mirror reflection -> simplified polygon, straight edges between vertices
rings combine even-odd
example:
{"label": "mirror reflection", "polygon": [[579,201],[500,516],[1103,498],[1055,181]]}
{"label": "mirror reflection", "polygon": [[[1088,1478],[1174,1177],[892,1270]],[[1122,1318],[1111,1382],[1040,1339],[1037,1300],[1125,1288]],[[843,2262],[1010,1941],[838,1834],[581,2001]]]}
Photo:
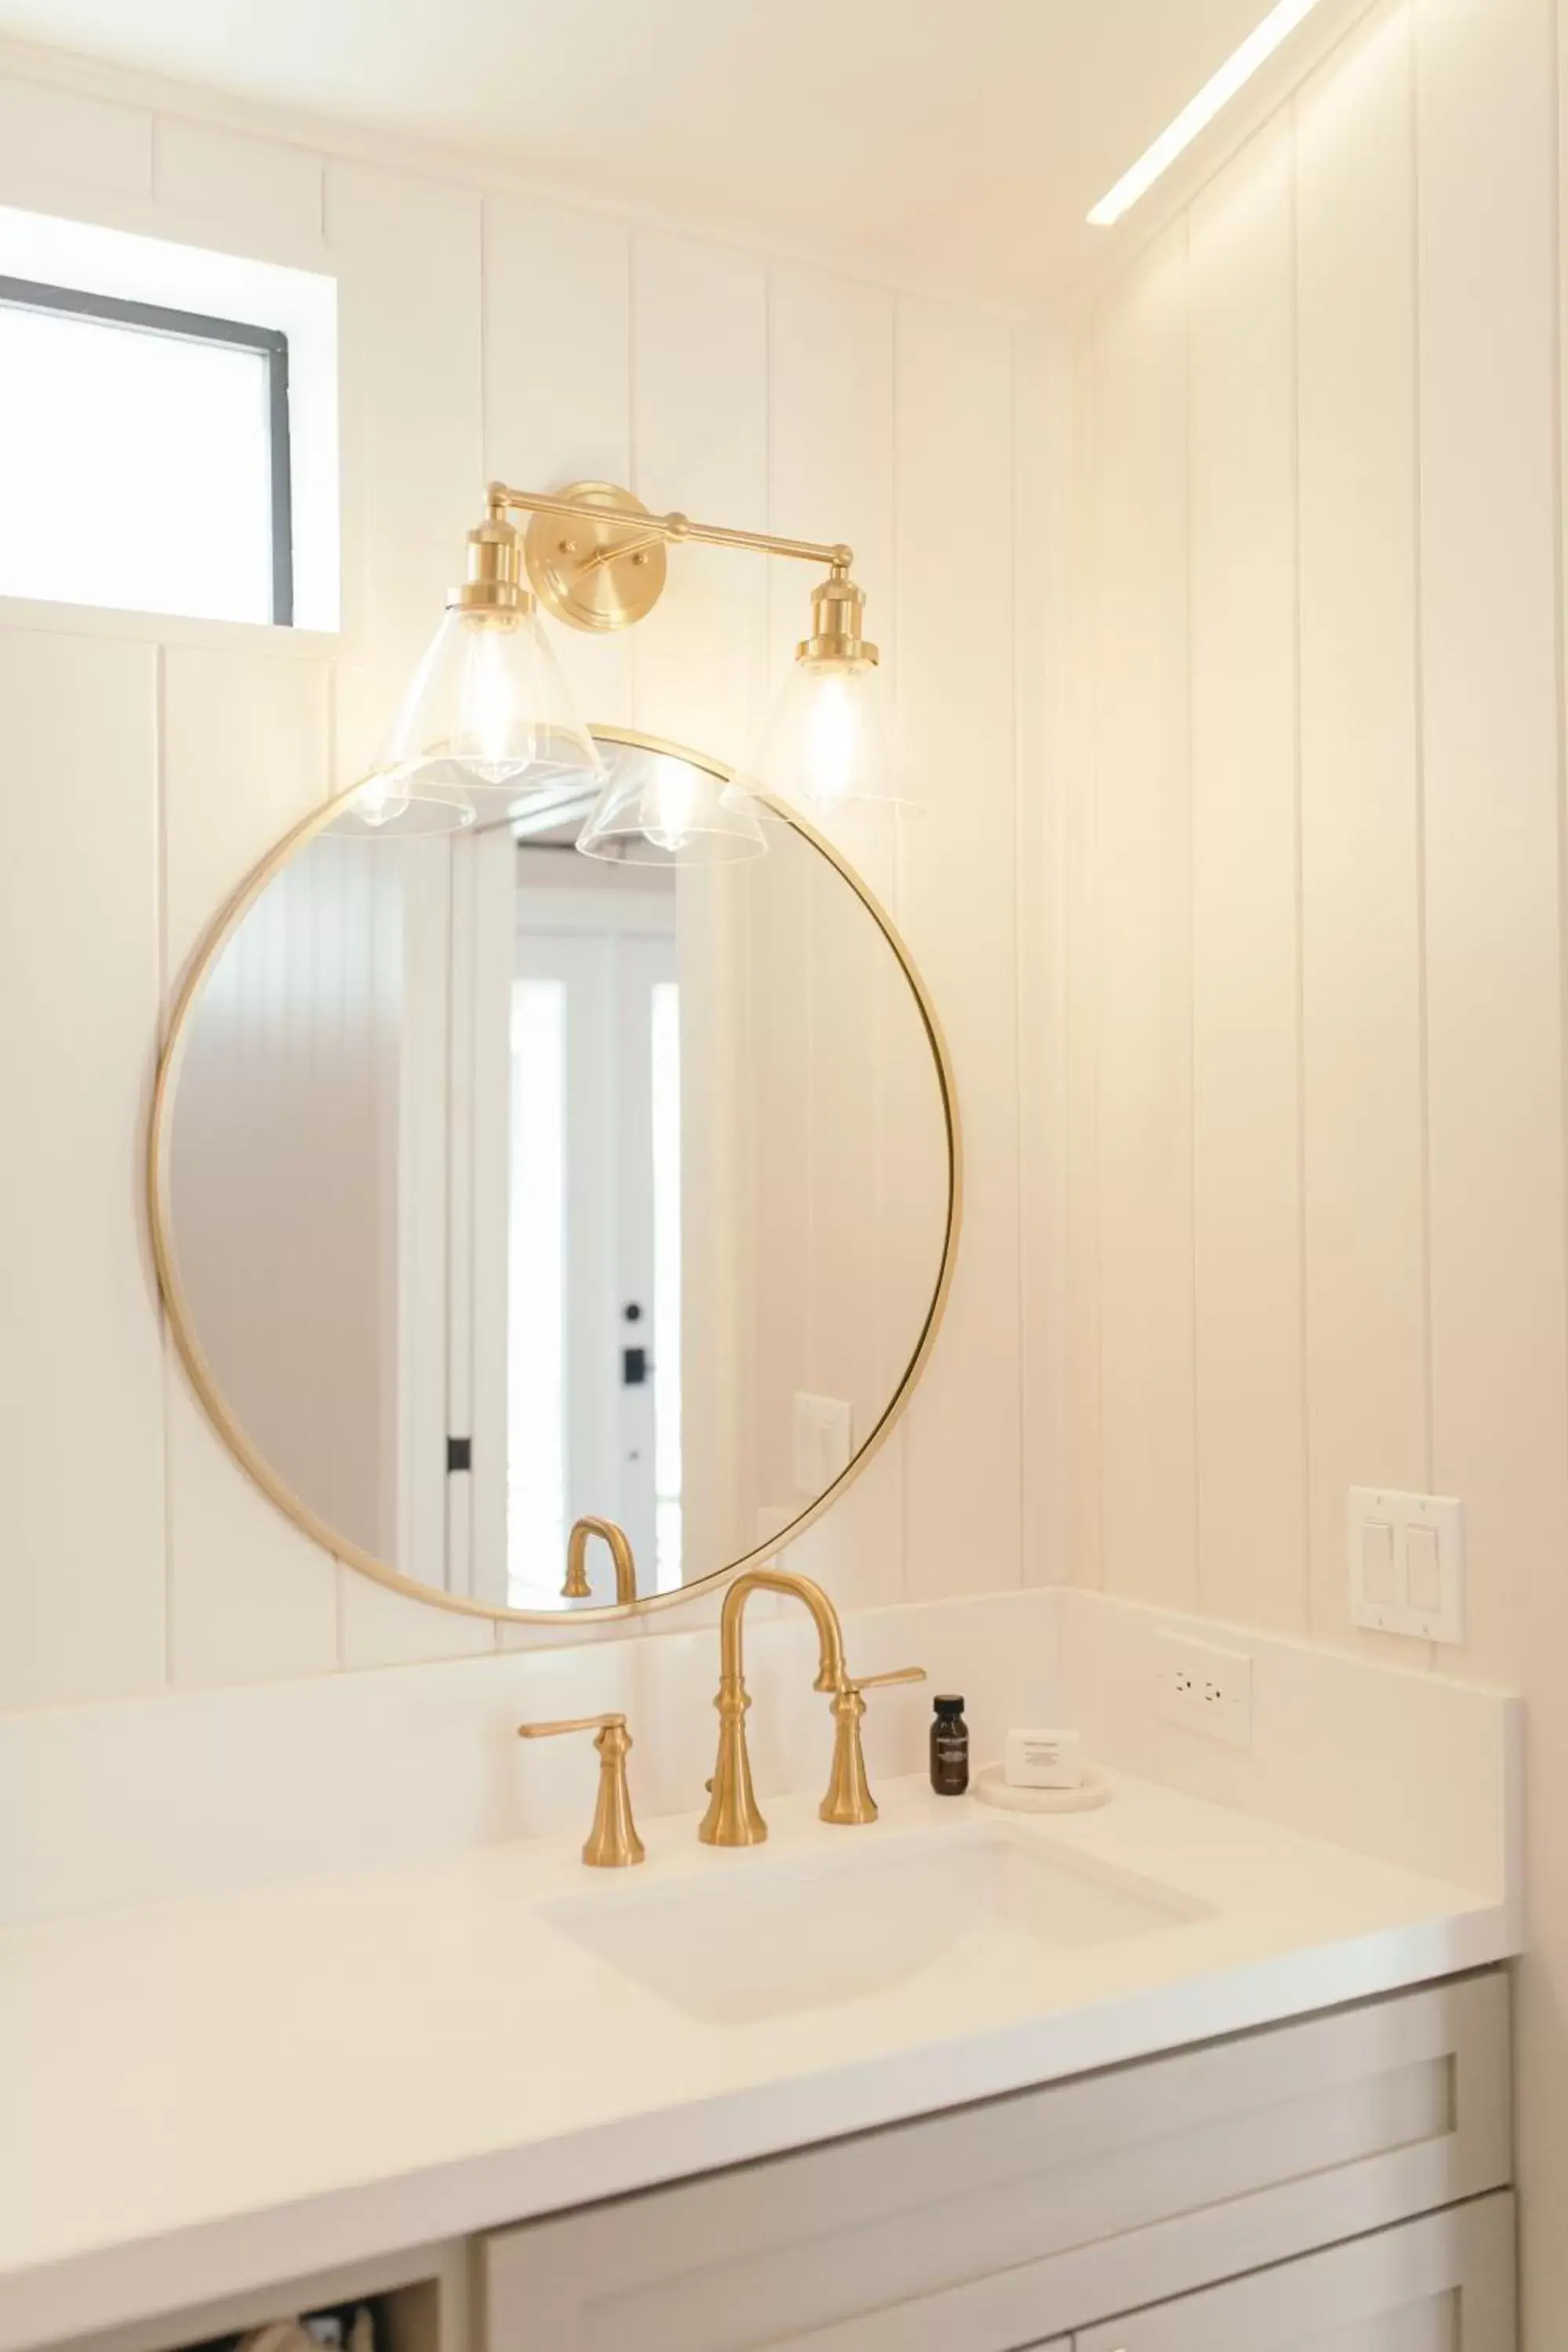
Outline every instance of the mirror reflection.
{"label": "mirror reflection", "polygon": [[[216,1406],[269,1486],[295,1502],[342,1555],[494,1608],[552,1613],[677,1592],[752,1552],[816,1504],[876,1434],[917,1354],[941,1284],[952,1205],[948,1113],[941,1069],[915,987],[888,935],[837,862],[790,823],[766,824],[766,855],[696,867],[608,863],[576,854],[583,805],[427,839],[314,835],[280,865],[212,958],[185,1021],[163,1139],[162,1197],[179,1311]],[[584,1518],[624,1529],[630,1550],[595,1532],[571,1539]]]}

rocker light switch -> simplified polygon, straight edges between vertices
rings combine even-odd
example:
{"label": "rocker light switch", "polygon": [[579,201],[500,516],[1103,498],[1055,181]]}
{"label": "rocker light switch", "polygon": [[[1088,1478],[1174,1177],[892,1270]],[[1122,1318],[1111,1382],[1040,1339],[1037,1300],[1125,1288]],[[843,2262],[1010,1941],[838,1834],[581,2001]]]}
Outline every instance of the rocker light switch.
{"label": "rocker light switch", "polygon": [[1379,1607],[1389,1607],[1405,1600],[1406,1594],[1396,1578],[1394,1528],[1387,1521],[1365,1520],[1360,1528],[1362,1591],[1368,1602]]}
{"label": "rocker light switch", "polygon": [[793,1423],[793,1476],[796,1493],[815,1498],[826,1491],[847,1467],[851,1454],[851,1408],[848,1402],[796,1391],[794,1397]]}
{"label": "rocker light switch", "polygon": [[1465,1590],[1462,1506],[1453,1498],[1354,1487],[1350,1492],[1349,1537],[1352,1619],[1360,1626],[1426,1640],[1460,1644],[1465,1639]]}

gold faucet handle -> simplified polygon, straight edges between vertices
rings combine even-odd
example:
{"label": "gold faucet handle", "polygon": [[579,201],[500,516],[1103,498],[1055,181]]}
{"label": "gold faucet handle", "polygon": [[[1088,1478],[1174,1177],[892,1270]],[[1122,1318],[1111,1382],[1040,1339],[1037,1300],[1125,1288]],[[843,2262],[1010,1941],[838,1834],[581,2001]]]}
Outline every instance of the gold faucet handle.
{"label": "gold faucet handle", "polygon": [[626,1759],[633,1744],[624,1713],[615,1713],[519,1725],[518,1737],[531,1739],[585,1730],[596,1732],[595,1745],[601,1760],[594,1824],[583,1849],[584,1863],[595,1867],[623,1867],[642,1864],[647,1853],[633,1818]]}
{"label": "gold faucet handle", "polygon": [[818,1810],[820,1818],[832,1824],[862,1825],[875,1822],[879,1813],[868,1783],[859,1727],[866,1711],[863,1692],[868,1689],[925,1681],[926,1669],[908,1667],[883,1674],[858,1678],[844,1676],[830,1703],[835,1721],[835,1752],[828,1790]]}
{"label": "gold faucet handle", "polygon": [[617,1729],[626,1730],[627,1719],[624,1713],[608,1713],[580,1717],[524,1724],[518,1727],[517,1736],[523,1738],[535,1738],[586,1730],[600,1732]]}

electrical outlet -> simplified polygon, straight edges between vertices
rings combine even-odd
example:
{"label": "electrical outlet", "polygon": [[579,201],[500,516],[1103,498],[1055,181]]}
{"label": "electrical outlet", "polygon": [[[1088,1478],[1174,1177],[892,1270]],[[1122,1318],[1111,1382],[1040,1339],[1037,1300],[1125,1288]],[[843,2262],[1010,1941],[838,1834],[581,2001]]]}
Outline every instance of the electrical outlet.
{"label": "electrical outlet", "polygon": [[1250,1748],[1252,1734],[1252,1662],[1249,1654],[1169,1632],[1156,1633],[1156,1710],[1162,1721],[1245,1748]]}

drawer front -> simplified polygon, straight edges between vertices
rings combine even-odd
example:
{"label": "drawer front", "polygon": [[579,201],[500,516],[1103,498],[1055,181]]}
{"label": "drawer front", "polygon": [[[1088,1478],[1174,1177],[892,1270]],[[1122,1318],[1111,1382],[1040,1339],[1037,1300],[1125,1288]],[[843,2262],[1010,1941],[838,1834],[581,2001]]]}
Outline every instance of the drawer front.
{"label": "drawer front", "polygon": [[1507,2184],[1510,2144],[1507,1981],[1495,1971],[841,2141],[499,2233],[485,2242],[481,2275],[489,2352],[1017,2352],[1122,2310],[1138,2309]]}
{"label": "drawer front", "polygon": [[1504,2192],[1079,2333],[1075,2352],[1510,2352],[1516,2342],[1512,2197]]}

